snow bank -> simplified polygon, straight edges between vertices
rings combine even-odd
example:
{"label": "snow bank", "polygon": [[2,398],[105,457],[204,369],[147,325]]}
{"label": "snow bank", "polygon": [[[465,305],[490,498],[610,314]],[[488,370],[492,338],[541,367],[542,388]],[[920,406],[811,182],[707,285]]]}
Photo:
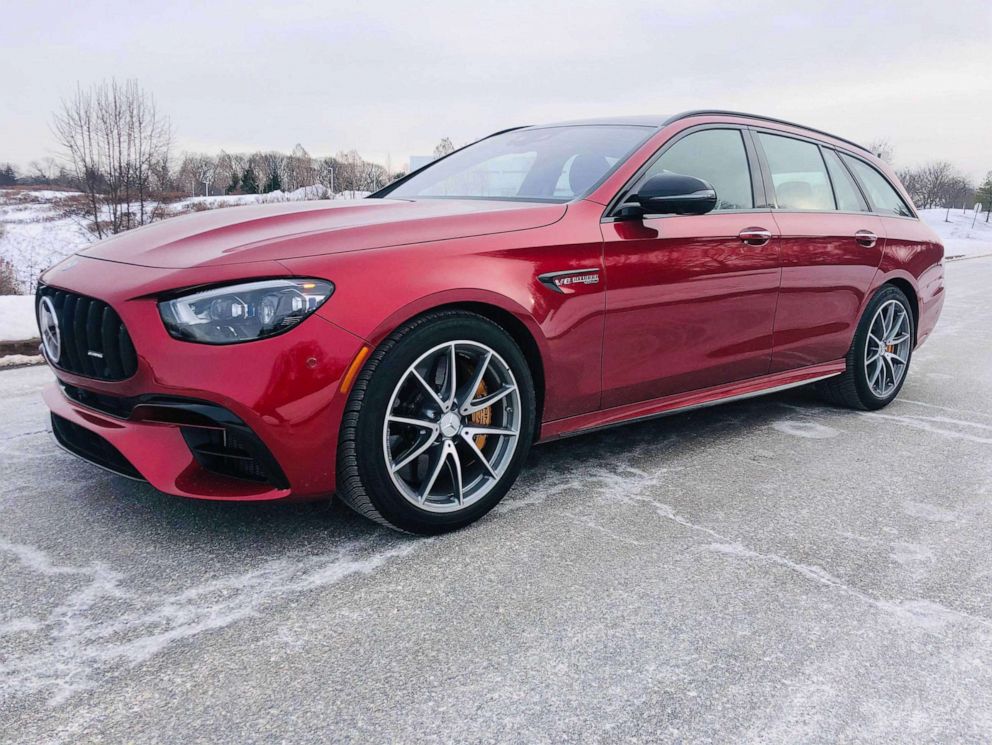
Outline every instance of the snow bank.
{"label": "snow bank", "polygon": [[951,209],[949,215],[945,208],[920,210],[920,216],[940,237],[945,247],[945,256],[950,259],[992,255],[992,222],[985,223],[985,214],[980,214],[976,217],[972,210]]}
{"label": "snow bank", "polygon": [[20,367],[30,365],[39,365],[44,363],[44,358],[40,355],[29,355],[16,354],[0,357],[0,368],[5,368]]}
{"label": "snow bank", "polygon": [[12,263],[23,292],[32,292],[34,282],[44,270],[88,244],[92,238],[82,221],[65,214],[61,202],[79,194],[74,192],[40,191],[21,192],[10,190],[0,190],[0,256]]}
{"label": "snow bank", "polygon": [[0,341],[24,341],[38,338],[39,334],[35,318],[34,303],[34,297],[30,295],[17,295],[13,296],[0,296]]}
{"label": "snow bank", "polygon": [[364,191],[350,191],[333,194],[323,185],[318,184],[305,187],[289,192],[278,190],[264,194],[225,195],[192,197],[171,204],[167,207],[170,212],[181,213],[205,206],[209,209],[233,206],[324,199],[354,199],[367,197],[372,192]]}
{"label": "snow bank", "polygon": [[[86,229],[85,220],[68,214],[64,202],[82,196],[77,192],[44,190],[24,191],[0,189],[0,256],[11,262],[24,292],[33,292],[35,280],[44,270],[93,242],[96,237]],[[268,194],[203,197],[191,197],[164,206],[167,211],[177,215],[196,210],[265,203],[309,200],[330,198],[341,199],[362,198],[370,192],[342,192],[331,196],[326,187],[315,185],[288,192],[277,191]],[[153,202],[148,209],[156,207]]]}

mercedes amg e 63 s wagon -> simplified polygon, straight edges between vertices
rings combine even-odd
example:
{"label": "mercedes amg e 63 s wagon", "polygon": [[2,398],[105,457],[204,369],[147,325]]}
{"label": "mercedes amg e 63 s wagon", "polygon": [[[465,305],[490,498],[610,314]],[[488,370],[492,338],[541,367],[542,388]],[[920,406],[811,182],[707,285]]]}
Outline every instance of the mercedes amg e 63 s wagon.
{"label": "mercedes amg e 63 s wagon", "polygon": [[886,163],[847,140],[780,120],[732,112],[696,111],[669,117],[642,117],[521,127],[495,133],[400,179],[364,200],[265,204],[197,213],[134,230],[86,248],[43,274],[36,302],[44,353],[58,380],[45,391],[55,437],[72,454],[175,495],[219,500],[265,500],[338,496],[353,509],[394,528],[428,535],[464,526],[490,511],[514,483],[532,444],[620,423],[809,383],[831,402],[856,409],[879,409],[899,395],[915,349],[933,330],[943,303],[943,249]]}

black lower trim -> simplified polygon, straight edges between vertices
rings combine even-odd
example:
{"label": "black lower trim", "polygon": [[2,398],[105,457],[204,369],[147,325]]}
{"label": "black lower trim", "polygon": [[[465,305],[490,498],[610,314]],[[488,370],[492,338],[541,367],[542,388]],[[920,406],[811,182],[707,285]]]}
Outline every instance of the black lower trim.
{"label": "black lower trim", "polygon": [[63,391],[69,399],[89,408],[122,420],[136,420],[178,425],[193,457],[203,469],[220,475],[266,484],[281,489],[289,488],[288,480],[275,458],[261,440],[244,421],[232,412],[218,405],[198,400],[152,394],[132,397],[123,397],[100,393],[61,382]]}
{"label": "black lower trim", "polygon": [[119,475],[138,480],[145,480],[133,465],[109,442],[99,435],[58,415],[52,414],[51,418],[53,433],[58,443],[69,452],[87,461]]}
{"label": "black lower trim", "polygon": [[192,427],[181,427],[182,434],[196,461],[206,470],[230,477],[261,483],[267,483],[278,488],[288,488],[288,482],[272,455],[253,432],[246,428],[239,429],[228,426],[221,429],[212,429]]}

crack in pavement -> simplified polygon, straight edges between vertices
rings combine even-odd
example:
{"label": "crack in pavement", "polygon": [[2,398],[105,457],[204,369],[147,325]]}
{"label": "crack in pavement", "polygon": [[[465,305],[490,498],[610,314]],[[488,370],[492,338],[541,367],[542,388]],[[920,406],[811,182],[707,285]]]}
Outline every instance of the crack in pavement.
{"label": "crack in pavement", "polygon": [[[707,526],[695,523],[676,512],[672,506],[643,494],[647,490],[666,486],[663,479],[673,470],[666,467],[645,471],[617,460],[612,463],[613,467],[593,468],[581,478],[560,483],[544,492],[540,501],[570,490],[582,490],[594,485],[595,496],[604,501],[632,504],[640,503],[652,506],[658,516],[692,531],[705,535],[715,541],[705,548],[721,555],[751,560],[781,567],[805,579],[835,590],[870,605],[899,620],[919,628],[935,631],[953,621],[970,621],[987,629],[992,628],[992,620],[945,606],[929,599],[897,600],[876,597],[856,588],[819,566],[796,562],[779,554],[762,552],[749,547]],[[633,462],[646,448],[641,445],[627,451],[624,457]],[[525,506],[533,505],[537,500],[525,500]]]}
{"label": "crack in pavement", "polygon": [[31,633],[42,638],[24,646],[26,653],[5,655],[0,661],[0,700],[17,695],[50,692],[49,704],[59,705],[78,692],[94,687],[97,675],[120,663],[131,666],[147,660],[173,644],[205,632],[219,630],[256,615],[263,606],[280,599],[332,585],[348,577],[371,572],[394,558],[405,556],[430,541],[396,538],[399,544],[364,557],[360,551],[369,547],[355,542],[317,556],[289,556],[267,561],[249,572],[224,576],[171,594],[141,592],[127,588],[126,575],[98,561],[84,566],[58,566],[48,554],[34,547],[0,540],[0,554],[6,554],[25,570],[48,577],[79,577],[85,582],[52,610],[37,618],[24,616],[6,620],[0,628],[0,638]]}

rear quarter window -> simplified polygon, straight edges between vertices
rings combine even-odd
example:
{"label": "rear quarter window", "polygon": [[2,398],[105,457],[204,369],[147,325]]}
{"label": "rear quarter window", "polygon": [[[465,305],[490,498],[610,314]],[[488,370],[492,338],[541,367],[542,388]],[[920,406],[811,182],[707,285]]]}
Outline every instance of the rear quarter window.
{"label": "rear quarter window", "polygon": [[843,158],[863,186],[874,210],[879,213],[906,217],[914,217],[913,212],[895,189],[882,174],[873,167],[863,161],[842,153]]}

